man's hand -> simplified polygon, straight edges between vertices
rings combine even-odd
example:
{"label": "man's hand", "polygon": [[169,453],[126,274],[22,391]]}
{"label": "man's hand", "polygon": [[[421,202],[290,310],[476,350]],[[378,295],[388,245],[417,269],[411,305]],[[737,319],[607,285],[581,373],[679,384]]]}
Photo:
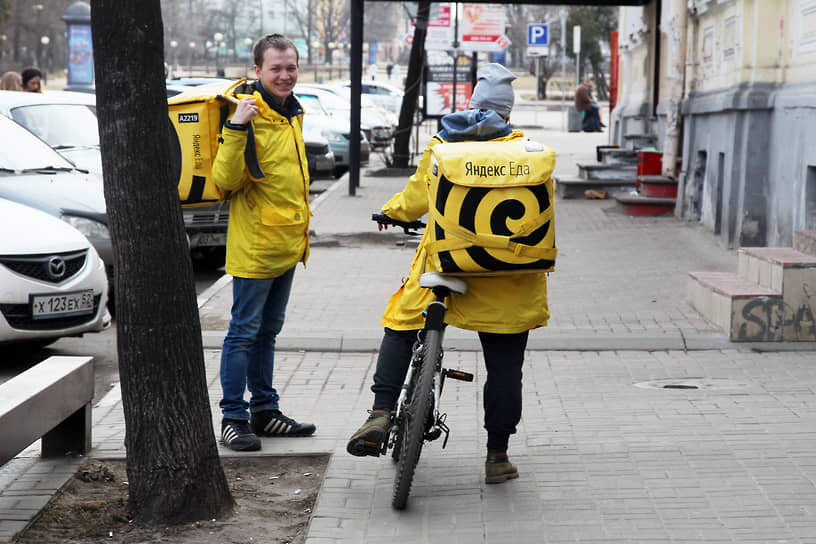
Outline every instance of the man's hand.
{"label": "man's hand", "polygon": [[237,105],[236,110],[230,122],[237,125],[243,125],[248,123],[258,114],[259,110],[254,98],[250,97],[245,97],[239,101]]}

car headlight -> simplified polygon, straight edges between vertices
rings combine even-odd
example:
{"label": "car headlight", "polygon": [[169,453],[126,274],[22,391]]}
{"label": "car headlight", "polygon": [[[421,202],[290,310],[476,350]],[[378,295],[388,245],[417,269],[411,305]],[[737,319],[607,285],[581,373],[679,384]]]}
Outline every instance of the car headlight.
{"label": "car headlight", "polygon": [[341,133],[329,131],[323,131],[323,136],[331,142],[341,142],[345,140],[345,139]]}
{"label": "car headlight", "polygon": [[106,238],[110,238],[110,234],[106,225],[98,221],[83,217],[68,215],[64,215],[62,219],[82,233],[85,237],[95,239]]}

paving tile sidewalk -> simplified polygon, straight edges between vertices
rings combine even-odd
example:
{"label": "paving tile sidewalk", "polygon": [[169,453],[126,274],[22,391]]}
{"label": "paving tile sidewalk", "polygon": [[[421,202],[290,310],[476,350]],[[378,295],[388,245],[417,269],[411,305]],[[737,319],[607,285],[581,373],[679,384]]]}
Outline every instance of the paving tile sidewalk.
{"label": "paving tile sidewalk", "polygon": [[[276,380],[286,412],[316,422],[319,432],[312,438],[264,439],[261,455],[328,453],[333,454],[309,531],[308,544],[389,542],[816,542],[816,395],[816,345],[735,345],[685,304],[685,283],[688,270],[735,270],[736,254],[719,246],[708,232],[670,217],[632,218],[617,213],[609,201],[557,201],[558,269],[550,277],[551,326],[532,332],[525,370],[523,422],[511,440],[510,456],[518,463],[522,478],[496,487],[482,484],[485,434],[480,425],[483,368],[473,332],[450,330],[445,363],[477,374],[475,384],[448,383],[443,400],[453,434],[444,452],[437,441],[425,449],[406,512],[395,512],[389,507],[394,469],[391,459],[355,458],[345,453],[345,439],[362,421],[371,402],[370,385],[381,331],[379,319],[386,300],[407,270],[414,246],[402,234],[374,230],[368,216],[404,184],[405,178],[364,174],[354,197],[348,195],[345,179],[317,198],[313,223],[315,245],[307,269],[299,268],[276,361]],[[79,460],[38,461],[31,450],[0,469],[0,543],[20,530],[65,481]],[[219,427],[217,368],[231,300],[230,282],[225,278],[199,301],[214,427]],[[94,457],[123,457],[124,421],[116,389],[94,406]],[[604,143],[606,135],[561,134],[552,115],[550,126],[528,133],[559,151],[558,169],[571,174],[577,161],[594,159],[594,145]]]}

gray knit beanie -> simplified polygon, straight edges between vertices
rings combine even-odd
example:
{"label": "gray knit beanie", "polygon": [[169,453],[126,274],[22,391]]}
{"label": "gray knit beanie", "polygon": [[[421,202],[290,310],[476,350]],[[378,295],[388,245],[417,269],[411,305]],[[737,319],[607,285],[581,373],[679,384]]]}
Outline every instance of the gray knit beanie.
{"label": "gray knit beanie", "polygon": [[505,118],[509,118],[514,104],[514,93],[511,82],[517,78],[502,65],[497,63],[489,63],[479,69],[477,75],[477,83],[473,91],[470,103],[470,109],[482,109],[493,110]]}

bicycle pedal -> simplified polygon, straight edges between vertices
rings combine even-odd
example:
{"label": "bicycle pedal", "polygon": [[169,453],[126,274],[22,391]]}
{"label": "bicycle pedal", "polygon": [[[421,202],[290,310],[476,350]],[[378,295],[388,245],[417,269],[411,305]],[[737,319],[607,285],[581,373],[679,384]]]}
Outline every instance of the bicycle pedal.
{"label": "bicycle pedal", "polygon": [[474,379],[474,375],[463,371],[450,369],[445,369],[445,376],[452,379],[468,382],[472,382]]}

